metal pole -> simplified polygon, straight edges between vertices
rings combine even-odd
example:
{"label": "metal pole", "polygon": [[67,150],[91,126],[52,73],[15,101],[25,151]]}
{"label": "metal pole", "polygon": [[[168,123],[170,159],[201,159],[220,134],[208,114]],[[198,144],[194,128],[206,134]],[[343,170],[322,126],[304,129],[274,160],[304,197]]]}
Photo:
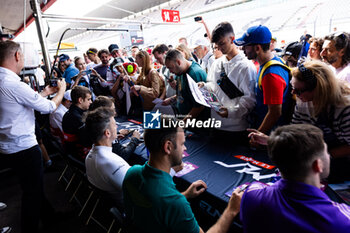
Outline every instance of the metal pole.
{"label": "metal pole", "polygon": [[40,6],[37,0],[30,0],[31,7],[33,11],[33,16],[35,19],[36,26],[39,39],[40,42],[43,55],[45,67],[46,67],[45,74],[46,74],[46,78],[48,78],[50,77],[51,69],[49,55],[47,47],[46,40],[44,36],[44,33],[42,19],[42,15]]}

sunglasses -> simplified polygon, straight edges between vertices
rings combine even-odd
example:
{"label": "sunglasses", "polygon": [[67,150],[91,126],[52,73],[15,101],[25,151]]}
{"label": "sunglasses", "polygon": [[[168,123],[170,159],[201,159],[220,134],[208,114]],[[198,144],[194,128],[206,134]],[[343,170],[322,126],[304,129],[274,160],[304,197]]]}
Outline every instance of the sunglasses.
{"label": "sunglasses", "polygon": [[297,89],[293,87],[292,86],[292,91],[295,95],[299,96],[303,94],[305,92],[310,90],[307,89]]}

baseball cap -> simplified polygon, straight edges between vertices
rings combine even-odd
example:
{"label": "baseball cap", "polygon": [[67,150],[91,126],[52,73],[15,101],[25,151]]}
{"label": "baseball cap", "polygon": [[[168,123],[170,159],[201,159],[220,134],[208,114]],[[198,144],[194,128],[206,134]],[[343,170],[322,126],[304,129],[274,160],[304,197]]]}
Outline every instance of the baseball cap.
{"label": "baseball cap", "polygon": [[116,44],[112,44],[110,45],[109,45],[108,49],[111,54],[112,52],[119,49],[119,46]]}
{"label": "baseball cap", "polygon": [[208,39],[204,38],[200,38],[196,40],[192,46],[194,48],[198,47],[199,46],[209,46],[209,43]]}
{"label": "baseball cap", "polygon": [[234,40],[234,43],[239,46],[247,45],[252,44],[266,44],[270,43],[272,36],[271,32],[270,31],[266,26],[260,25],[258,26],[253,26],[249,28],[248,28],[247,32],[245,32],[241,38]]}
{"label": "baseball cap", "polygon": [[297,59],[298,58],[300,53],[302,49],[302,44],[296,41],[297,42],[292,42],[287,45],[282,52],[282,55],[280,56],[288,55],[293,57]]}
{"label": "baseball cap", "polygon": [[62,54],[59,56],[59,60],[60,62],[65,61],[71,58],[66,54]]}
{"label": "baseball cap", "polygon": [[71,90],[69,90],[65,92],[64,95],[64,99],[71,101],[72,101],[71,96]]}
{"label": "baseball cap", "polygon": [[124,60],[120,57],[119,57],[115,58],[116,67],[117,66],[122,66],[124,62]]}

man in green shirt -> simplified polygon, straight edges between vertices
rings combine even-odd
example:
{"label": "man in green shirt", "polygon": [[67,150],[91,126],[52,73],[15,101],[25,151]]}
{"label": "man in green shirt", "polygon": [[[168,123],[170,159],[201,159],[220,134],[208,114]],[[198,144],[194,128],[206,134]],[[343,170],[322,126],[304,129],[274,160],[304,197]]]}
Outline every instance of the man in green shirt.
{"label": "man in green shirt", "polygon": [[[182,164],[182,156],[185,149],[185,136],[182,128],[173,128],[150,129],[146,129],[144,135],[145,144],[150,153],[149,160],[145,165],[135,165],[129,169],[124,179],[123,186],[124,201],[126,214],[128,219],[135,230],[144,232],[155,233],[171,232],[192,233],[202,233],[203,231],[199,226],[195,218],[187,199],[196,197],[205,191],[207,187],[204,181],[200,180],[193,182],[185,192],[181,193],[177,190],[169,173],[171,167],[178,166]],[[238,214],[240,206],[240,201],[243,194],[239,189],[234,191],[227,207],[218,221],[208,232],[226,232],[232,222],[234,217]]]}
{"label": "man in green shirt", "polygon": [[179,114],[184,115],[188,115],[184,118],[188,119],[191,118],[204,119],[208,119],[210,116],[210,109],[203,106],[195,101],[190,88],[188,84],[188,78],[192,78],[196,82],[206,82],[207,74],[201,67],[197,62],[191,61],[186,60],[178,50],[169,50],[166,56],[165,61],[165,65],[172,73],[176,74],[176,95],[168,98],[163,101],[163,105],[168,105],[176,100],[176,108]]}

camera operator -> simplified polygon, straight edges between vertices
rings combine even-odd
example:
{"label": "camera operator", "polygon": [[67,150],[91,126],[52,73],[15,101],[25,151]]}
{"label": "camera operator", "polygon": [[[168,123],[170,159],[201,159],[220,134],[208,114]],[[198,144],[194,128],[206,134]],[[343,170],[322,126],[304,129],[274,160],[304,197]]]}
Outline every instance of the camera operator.
{"label": "camera operator", "polygon": [[[60,104],[66,88],[65,80],[57,81],[57,87],[53,87],[47,86],[40,94],[31,89],[28,85],[20,81],[19,74],[24,66],[24,56],[19,44],[11,41],[0,42],[0,149],[0,164],[7,167],[11,167],[18,173],[22,191],[21,224],[22,232],[37,232],[39,223],[40,216],[46,219],[42,219],[44,224],[51,220],[50,210],[53,214],[52,208],[45,198],[43,190],[43,179],[42,156],[34,131],[35,126],[34,109],[46,114],[54,111]],[[51,101],[43,98],[57,91],[57,94]]]}

